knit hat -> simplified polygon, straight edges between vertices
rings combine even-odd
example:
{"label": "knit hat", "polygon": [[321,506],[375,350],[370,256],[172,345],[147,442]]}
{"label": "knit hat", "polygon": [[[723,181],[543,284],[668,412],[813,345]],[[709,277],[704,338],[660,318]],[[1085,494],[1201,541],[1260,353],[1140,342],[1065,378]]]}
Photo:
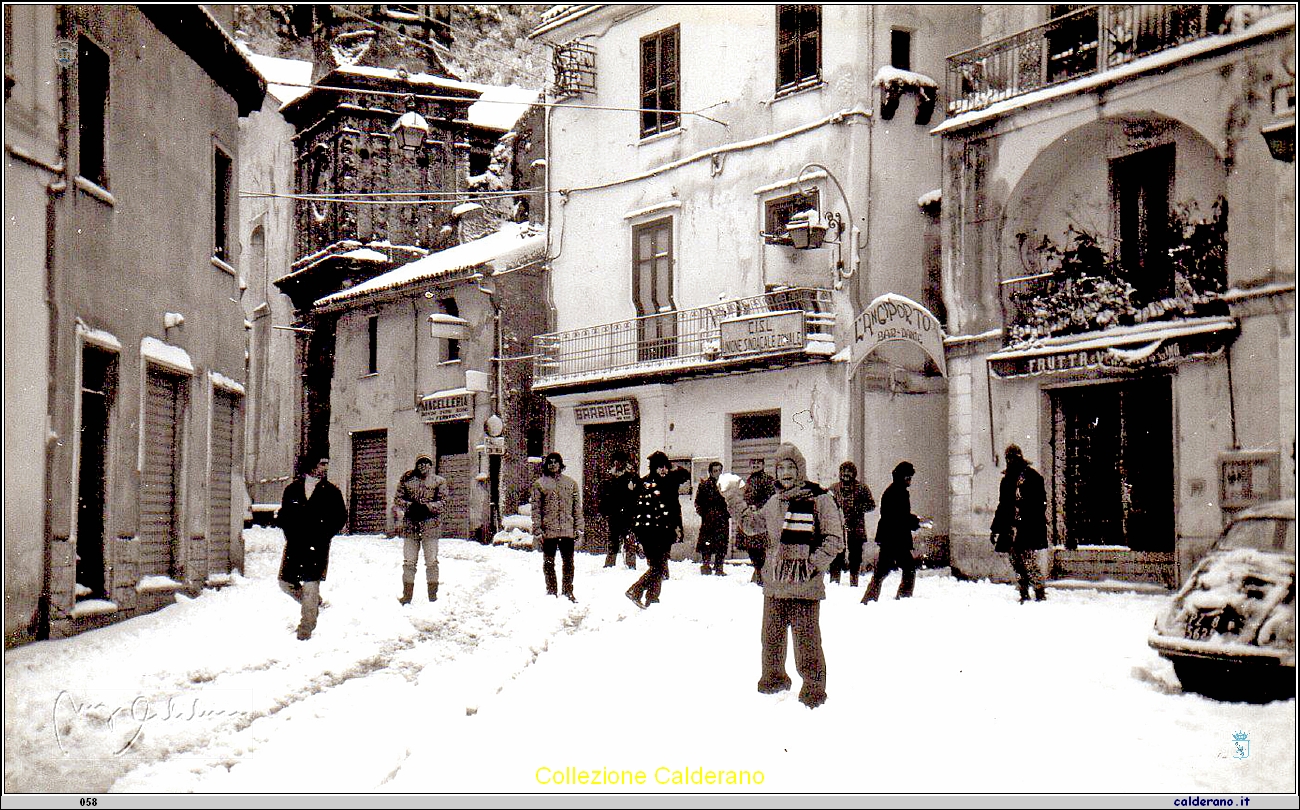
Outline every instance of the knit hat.
{"label": "knit hat", "polygon": [[784,460],[792,461],[796,468],[796,479],[793,486],[798,487],[804,484],[807,480],[806,461],[802,453],[795,445],[788,443],[782,443],[777,449],[774,455],[775,465],[779,468],[780,463]]}
{"label": "knit hat", "polygon": [[566,469],[561,454],[557,452],[549,452],[544,459],[544,464],[554,461],[558,463],[560,470]]}
{"label": "knit hat", "polygon": [[429,456],[425,455],[419,455],[415,461],[415,466],[419,467],[418,466],[422,463],[426,463],[433,466],[433,460]]}

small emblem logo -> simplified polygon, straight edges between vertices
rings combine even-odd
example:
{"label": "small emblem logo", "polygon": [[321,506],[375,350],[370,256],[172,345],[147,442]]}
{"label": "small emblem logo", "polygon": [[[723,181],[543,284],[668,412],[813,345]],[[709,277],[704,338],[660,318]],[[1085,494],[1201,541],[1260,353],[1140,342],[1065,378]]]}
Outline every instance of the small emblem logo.
{"label": "small emblem logo", "polygon": [[77,50],[77,46],[75,41],[67,39],[57,39],[53,44],[54,56],[56,63],[65,68],[70,67],[76,62]]}
{"label": "small emblem logo", "polygon": [[1234,750],[1233,757],[1237,759],[1245,759],[1249,757],[1250,753],[1250,741],[1247,732],[1235,732],[1233,736]]}

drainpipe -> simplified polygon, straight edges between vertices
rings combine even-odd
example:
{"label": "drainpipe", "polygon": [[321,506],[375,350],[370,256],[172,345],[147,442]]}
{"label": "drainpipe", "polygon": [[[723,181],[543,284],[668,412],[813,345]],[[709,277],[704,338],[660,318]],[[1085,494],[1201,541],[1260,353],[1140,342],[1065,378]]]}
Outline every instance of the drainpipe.
{"label": "drainpipe", "polygon": [[[870,300],[868,282],[871,272],[872,219],[873,209],[872,179],[874,148],[874,114],[865,118],[868,131],[866,185],[866,211],[864,219],[865,243],[863,249],[866,255],[859,264],[859,271],[864,269],[868,272],[857,272],[850,291],[854,309],[850,316],[855,318],[865,302]],[[864,364],[860,364],[849,381],[850,445],[850,456],[855,459],[860,469],[866,472],[865,409],[865,385],[863,377]],[[876,47],[877,10],[875,5],[869,6],[868,69],[875,68]],[[868,89],[868,107],[874,113],[874,91]]]}

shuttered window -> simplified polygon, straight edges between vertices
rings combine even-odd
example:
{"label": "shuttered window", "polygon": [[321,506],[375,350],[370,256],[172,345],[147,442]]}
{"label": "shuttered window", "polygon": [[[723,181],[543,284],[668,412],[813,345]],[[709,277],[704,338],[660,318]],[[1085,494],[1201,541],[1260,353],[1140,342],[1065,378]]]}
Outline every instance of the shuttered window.
{"label": "shuttered window", "polygon": [[208,575],[229,573],[231,569],[231,549],[236,529],[233,523],[236,489],[234,485],[237,456],[236,439],[241,426],[239,397],[230,392],[214,389],[211,434],[209,496]]}
{"label": "shuttered window", "polygon": [[680,96],[679,52],[679,28],[673,27],[641,39],[641,135],[645,137],[676,128],[679,124]]}
{"label": "shuttered window", "polygon": [[141,575],[166,575],[178,580],[180,576],[180,529],[178,517],[179,507],[183,402],[186,386],[185,378],[150,368],[146,373],[146,388],[144,402],[143,461],[141,478],[140,571]]}
{"label": "shuttered window", "polygon": [[773,474],[775,467],[773,459],[780,442],[780,411],[734,414],[732,418],[731,453],[732,466],[731,472],[746,478],[752,471],[750,462],[754,459],[765,459],[767,473]]}
{"label": "shuttered window", "polygon": [[376,430],[352,433],[350,529],[353,534],[377,533],[381,534],[387,532],[387,479],[386,474],[387,430]]}

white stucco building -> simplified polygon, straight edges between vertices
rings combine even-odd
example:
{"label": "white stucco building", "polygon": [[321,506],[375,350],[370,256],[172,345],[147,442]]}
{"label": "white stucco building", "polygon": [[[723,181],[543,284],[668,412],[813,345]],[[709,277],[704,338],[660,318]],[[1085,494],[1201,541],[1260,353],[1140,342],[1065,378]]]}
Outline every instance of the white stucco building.
{"label": "white stucco building", "polygon": [[[697,480],[713,458],[746,475],[751,457],[769,458],[779,441],[793,441],[806,453],[810,477],[830,484],[842,460],[854,460],[878,494],[901,459],[914,462],[913,509],[934,519],[939,537],[947,532],[948,486],[946,389],[941,364],[914,346],[890,342],[856,365],[854,321],[875,298],[891,293],[926,306],[941,323],[945,319],[938,247],[939,140],[929,135],[945,107],[936,104],[945,55],[975,43],[977,8],[960,6],[576,5],[555,7],[533,35],[555,44],[559,105],[549,111],[549,153],[551,292],[558,332],[539,338],[535,387],[557,408],[553,444],[582,483],[588,520],[595,519],[595,495],[613,449],[625,448],[641,463],[656,449],[694,467]],[[821,249],[795,249],[785,223],[811,207],[826,230]],[[686,508],[687,534],[692,535],[693,510]]]}

